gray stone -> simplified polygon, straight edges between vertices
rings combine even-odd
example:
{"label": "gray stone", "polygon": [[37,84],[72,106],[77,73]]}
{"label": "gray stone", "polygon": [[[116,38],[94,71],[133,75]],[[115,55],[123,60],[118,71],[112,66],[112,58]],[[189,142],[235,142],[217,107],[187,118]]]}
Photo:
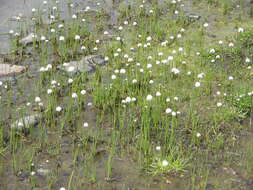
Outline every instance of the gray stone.
{"label": "gray stone", "polygon": [[25,71],[26,69],[26,67],[22,66],[8,64],[4,64],[0,63],[0,77],[9,75],[14,74],[21,73]]}
{"label": "gray stone", "polygon": [[0,77],[0,83],[5,83],[16,84],[17,83],[17,79],[13,76],[7,76],[3,77]]}
{"label": "gray stone", "polygon": [[65,63],[61,66],[59,66],[59,69],[63,70],[70,74],[83,73],[91,73],[95,71],[95,67],[98,66],[102,66],[106,65],[107,61],[105,61],[103,57],[98,55],[90,55],[82,58],[81,60],[77,61],[73,61]]}
{"label": "gray stone", "polygon": [[11,126],[12,129],[22,130],[31,128],[32,127],[33,127],[38,124],[39,120],[41,119],[41,115],[39,114],[35,114],[33,115],[27,116],[20,119],[14,122]]}
{"label": "gray stone", "polygon": [[83,59],[79,61],[73,61],[65,63],[61,66],[59,67],[60,69],[65,71],[69,74],[86,73],[90,73],[96,70],[95,69],[92,65],[90,65],[88,64],[83,61]]}
{"label": "gray stone", "polygon": [[50,172],[50,170],[49,169],[39,168],[37,171],[38,174],[42,176],[45,176],[49,174]]}
{"label": "gray stone", "polygon": [[28,45],[32,43],[33,43],[34,38],[34,34],[32,33],[30,33],[30,34],[20,40],[20,43],[24,45]]}
{"label": "gray stone", "polygon": [[189,18],[188,19],[193,21],[195,20],[198,20],[202,17],[201,16],[193,14],[192,14],[185,15]]}
{"label": "gray stone", "polygon": [[107,64],[107,60],[106,62],[105,59],[100,55],[89,55],[83,58],[86,63],[89,63],[93,65],[103,66]]}

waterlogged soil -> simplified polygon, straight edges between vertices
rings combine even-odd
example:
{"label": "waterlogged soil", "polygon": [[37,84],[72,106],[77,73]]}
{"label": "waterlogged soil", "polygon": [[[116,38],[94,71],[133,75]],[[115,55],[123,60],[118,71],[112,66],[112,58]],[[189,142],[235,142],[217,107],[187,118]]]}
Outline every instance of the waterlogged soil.
{"label": "waterlogged soil", "polygon": [[[1,1],[0,12],[0,45],[1,43],[0,50],[0,54],[4,54],[9,52],[10,50],[9,30],[11,29],[15,29],[17,25],[17,21],[15,17],[20,16],[21,20],[21,22],[24,22],[31,18],[31,12],[32,8],[40,9],[43,13],[43,3],[42,5],[43,0],[13,0],[9,1],[7,0],[3,0]],[[103,4],[103,9],[107,11],[107,14],[111,16],[110,17],[109,23],[114,24],[116,24],[118,13],[114,7],[113,6],[112,0],[99,0],[95,2],[91,0],[75,0],[71,2],[73,2],[74,6],[79,8],[80,6],[80,11],[87,6],[88,6],[93,10],[95,10],[96,4],[98,2],[102,4]],[[68,10],[66,1],[59,1],[60,6],[62,13],[63,19],[67,17],[68,15]],[[127,0],[126,3],[130,3]],[[47,22],[46,18],[44,21]]]}
{"label": "waterlogged soil", "polygon": [[[120,189],[133,190],[158,190],[190,189],[227,190],[248,190],[253,189],[253,132],[251,122],[245,121],[245,134],[235,139],[238,144],[234,151],[225,153],[222,165],[209,159],[207,168],[203,167],[203,170],[209,170],[209,173],[196,171],[196,177],[188,176],[187,174],[156,177],[142,174],[136,163],[136,160],[132,160],[125,155],[117,156],[113,162],[113,175],[111,179],[106,179],[106,170],[105,166],[108,159],[108,152],[104,142],[110,142],[110,128],[106,121],[98,128],[96,127],[97,123],[97,117],[95,111],[92,106],[84,105],[86,108],[84,113],[76,119],[76,124],[82,125],[83,120],[88,122],[91,128],[82,128],[89,138],[83,140],[79,133],[67,134],[63,137],[59,137],[59,133],[56,128],[46,130],[42,128],[36,128],[31,135],[19,137],[25,139],[23,147],[29,147],[33,150],[38,152],[33,160],[34,167],[37,173],[31,177],[29,170],[22,170],[25,168],[30,168],[31,163],[19,163],[19,152],[16,153],[16,162],[13,161],[13,155],[9,152],[0,155],[0,189],[13,190],[18,189],[22,190],[33,189],[39,190],[48,189],[48,184],[52,184],[52,189],[58,189],[63,186],[68,188],[68,183],[70,179],[76,184],[77,189],[91,189],[116,190]],[[39,65],[36,57],[28,56],[22,59],[21,64],[30,68],[28,72],[15,76],[10,76],[1,79],[1,81],[7,80],[8,88],[12,88],[12,92],[6,90],[2,98],[10,97],[8,101],[1,103],[0,115],[2,117],[0,121],[7,124],[16,120],[23,114],[19,105],[29,101],[26,97],[36,94],[40,95],[36,80],[39,80],[37,76]],[[11,18],[21,13],[28,17],[32,8],[41,6],[42,0],[11,0],[13,1],[2,0],[0,10],[0,51],[2,54],[8,52],[10,46],[7,32],[15,26],[15,22]],[[93,170],[85,171],[79,167],[83,162],[89,162],[81,155],[75,155],[76,148],[82,146],[86,143],[92,144],[97,137],[98,139],[95,152],[95,161]],[[201,19],[208,20],[211,24],[217,15],[210,16],[212,12],[201,11],[193,5],[191,1],[185,2],[185,9],[188,13],[199,15]],[[233,32],[233,22],[225,27],[213,27],[209,41],[221,39],[225,36],[224,31],[227,33]],[[100,2],[105,4],[106,9],[111,17],[109,21],[112,25],[116,25],[118,13],[110,0]],[[80,6],[80,10],[87,5],[91,6],[94,5],[94,1],[83,1],[75,0],[75,6]],[[96,177],[95,183],[88,179],[86,174],[94,172]],[[45,144],[38,146],[35,141],[39,138],[45,138]],[[200,163],[209,156],[204,154],[197,159],[196,163]],[[36,181],[37,187],[32,188],[31,184],[34,179]],[[9,140],[11,134],[7,134],[5,138]],[[74,176],[83,176],[83,180]],[[17,114],[10,113],[15,109]],[[48,182],[48,174],[52,181]],[[15,163],[19,169],[14,169]],[[38,110],[31,109],[31,113]],[[193,184],[201,184],[198,186],[193,186]],[[65,8],[66,13],[62,13],[67,15],[67,8]],[[90,102],[93,100],[88,96]],[[21,148],[20,151],[27,151]],[[246,0],[244,6],[247,7]],[[82,117],[82,121],[77,119]],[[76,157],[75,162],[72,157]],[[29,150],[26,155],[29,156]],[[12,117],[16,114],[16,118]],[[47,147],[46,151],[43,147]],[[204,181],[202,184],[198,182]]]}

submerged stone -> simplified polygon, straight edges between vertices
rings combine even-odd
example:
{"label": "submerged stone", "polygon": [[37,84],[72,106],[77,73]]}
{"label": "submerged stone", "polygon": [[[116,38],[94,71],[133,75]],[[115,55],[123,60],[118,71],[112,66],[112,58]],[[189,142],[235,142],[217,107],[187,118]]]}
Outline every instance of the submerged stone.
{"label": "submerged stone", "polygon": [[81,73],[90,73],[96,70],[95,69],[93,66],[86,63],[82,60],[78,61],[73,61],[65,63],[61,66],[59,67],[60,69],[65,71],[70,74],[77,74],[78,72]]}
{"label": "submerged stone", "polygon": [[12,129],[21,130],[28,129],[32,127],[33,127],[38,124],[39,120],[41,119],[41,115],[39,114],[35,114],[33,115],[27,116],[20,119],[14,122],[11,126]]}
{"label": "submerged stone", "polygon": [[202,17],[201,16],[193,14],[189,14],[185,16],[189,17],[188,18],[188,19],[193,21],[198,20]]}
{"label": "submerged stone", "polygon": [[17,82],[17,79],[13,76],[3,76],[5,77],[0,77],[0,83],[7,83],[14,84],[14,86]]}
{"label": "submerged stone", "polygon": [[27,45],[32,43],[34,39],[34,35],[35,34],[31,33],[30,34],[20,40],[20,43],[24,45]]}
{"label": "submerged stone", "polygon": [[107,61],[105,61],[105,59],[98,55],[90,55],[82,58],[81,60],[77,61],[73,61],[65,63],[61,66],[59,66],[60,69],[65,71],[70,74],[83,73],[91,73],[95,71],[95,66],[102,66],[106,65]]}
{"label": "submerged stone", "polygon": [[22,66],[8,64],[4,64],[0,63],[0,77],[9,75],[14,74],[21,73],[25,71],[26,69],[26,67]]}
{"label": "submerged stone", "polygon": [[49,169],[39,168],[37,171],[38,174],[42,176],[45,176],[49,174],[50,172],[50,170]]}
{"label": "submerged stone", "polygon": [[89,63],[94,65],[103,66],[107,64],[107,61],[100,55],[89,55],[83,58],[85,62]]}

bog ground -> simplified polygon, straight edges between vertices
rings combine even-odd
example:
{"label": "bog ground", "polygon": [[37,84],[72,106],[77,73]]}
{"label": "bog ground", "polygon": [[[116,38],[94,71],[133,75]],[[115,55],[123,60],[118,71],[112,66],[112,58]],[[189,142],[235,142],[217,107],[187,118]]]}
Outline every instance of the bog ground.
{"label": "bog ground", "polygon": [[90,1],[86,0],[14,1],[3,1],[0,10],[0,190],[28,189],[41,190],[47,189],[72,190],[86,189],[117,190],[175,190],[253,190],[253,138],[252,122],[253,70],[252,66],[253,52],[253,3],[248,0],[160,0],[132,1],[122,0]]}

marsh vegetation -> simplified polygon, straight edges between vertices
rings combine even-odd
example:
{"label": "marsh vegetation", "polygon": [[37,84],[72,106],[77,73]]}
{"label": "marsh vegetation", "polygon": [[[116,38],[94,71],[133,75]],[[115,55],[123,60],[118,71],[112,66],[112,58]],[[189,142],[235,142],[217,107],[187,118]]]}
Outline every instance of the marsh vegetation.
{"label": "marsh vegetation", "polygon": [[0,57],[0,189],[59,189],[64,190],[85,189],[166,190],[171,189],[212,190],[249,190],[253,188],[253,140],[252,121],[253,71],[252,65],[253,53],[253,37],[252,16],[253,4],[249,1],[235,0],[188,0],[84,1],[41,1],[41,5],[31,9],[30,13],[15,16],[10,22],[15,23],[8,33],[1,34],[9,37],[10,51]]}

